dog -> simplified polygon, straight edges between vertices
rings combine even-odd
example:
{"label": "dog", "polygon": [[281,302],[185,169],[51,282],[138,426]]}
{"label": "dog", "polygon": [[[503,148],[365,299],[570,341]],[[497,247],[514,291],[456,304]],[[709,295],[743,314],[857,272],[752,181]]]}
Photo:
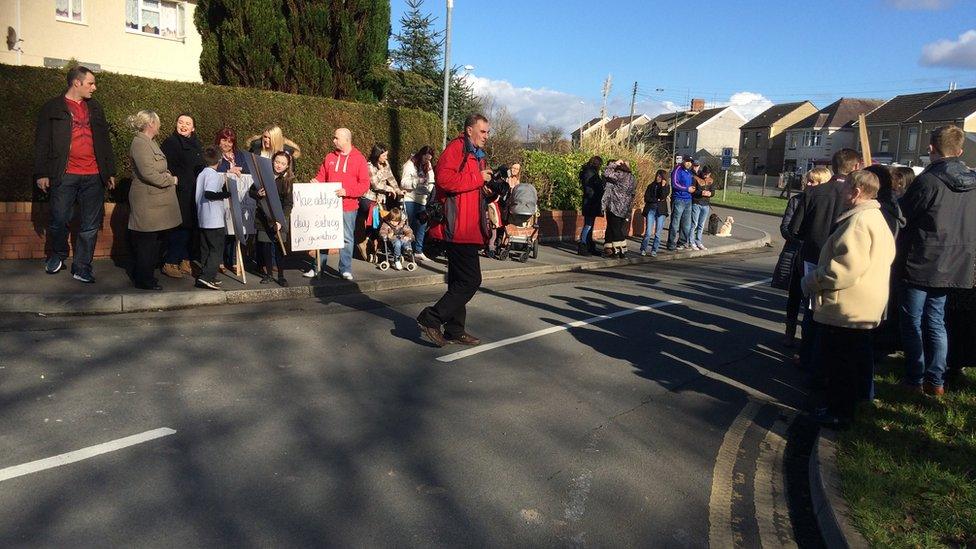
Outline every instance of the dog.
{"label": "dog", "polygon": [[717,232],[715,236],[722,237],[728,237],[732,236],[732,227],[734,223],[734,218],[731,216],[727,216],[724,222]]}

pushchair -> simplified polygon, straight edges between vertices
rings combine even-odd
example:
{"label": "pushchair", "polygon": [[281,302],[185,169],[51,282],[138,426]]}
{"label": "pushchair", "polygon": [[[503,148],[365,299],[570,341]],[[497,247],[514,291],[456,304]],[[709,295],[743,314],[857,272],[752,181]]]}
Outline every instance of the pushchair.
{"label": "pushchair", "polygon": [[381,271],[386,271],[392,266],[396,266],[395,240],[399,240],[401,245],[400,251],[402,267],[411,272],[417,268],[411,243],[413,239],[413,233],[399,207],[394,207],[382,217],[377,232],[377,239],[379,243],[377,247],[375,263]]}
{"label": "pushchair", "polygon": [[537,194],[535,187],[528,183],[520,183],[513,188],[508,198],[504,215],[505,224],[500,242],[496,247],[496,257],[500,260],[512,259],[524,263],[530,258],[534,259],[538,258],[539,248]]}

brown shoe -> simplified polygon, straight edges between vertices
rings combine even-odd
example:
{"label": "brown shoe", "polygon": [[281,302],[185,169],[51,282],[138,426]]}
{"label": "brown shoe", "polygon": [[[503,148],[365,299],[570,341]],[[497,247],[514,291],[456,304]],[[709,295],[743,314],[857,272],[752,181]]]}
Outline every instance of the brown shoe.
{"label": "brown shoe", "polygon": [[439,347],[447,346],[448,342],[444,337],[439,328],[431,327],[426,326],[418,322],[418,327],[422,337]]}
{"label": "brown shoe", "polygon": [[163,274],[169,277],[178,279],[183,278],[183,274],[177,264],[165,263],[161,270]]}
{"label": "brown shoe", "polygon": [[193,270],[191,262],[188,260],[182,260],[179,265],[179,269],[183,274],[188,275],[194,275]]}
{"label": "brown shoe", "polygon": [[481,343],[480,339],[465,332],[460,336],[456,338],[447,339],[448,343],[460,344],[464,345],[475,346]]}
{"label": "brown shoe", "polygon": [[943,395],[945,391],[943,386],[936,386],[927,382],[923,384],[923,389],[926,394],[932,396],[939,397]]}

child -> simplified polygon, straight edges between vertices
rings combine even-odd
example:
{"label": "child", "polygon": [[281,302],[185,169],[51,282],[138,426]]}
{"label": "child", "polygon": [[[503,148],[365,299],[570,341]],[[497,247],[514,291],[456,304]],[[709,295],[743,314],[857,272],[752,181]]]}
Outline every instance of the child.
{"label": "child", "polygon": [[392,208],[383,219],[379,229],[380,238],[386,239],[392,243],[394,254],[394,267],[397,271],[402,269],[402,263],[401,259],[403,247],[410,244],[409,243],[413,238],[413,232],[409,226],[408,221],[398,206]]}
{"label": "child", "polygon": [[846,181],[845,200],[849,209],[836,220],[836,227],[822,249],[816,269],[804,276],[800,284],[805,295],[812,296],[814,319],[819,340],[819,365],[827,375],[828,416],[820,418],[827,426],[846,427],[853,418],[857,401],[861,398],[867,398],[873,370],[872,330],[879,325],[888,301],[890,268],[895,256],[894,238],[881,212],[881,204],[876,200],[880,185],[878,177],[865,169],[850,173]]}
{"label": "child", "polygon": [[259,207],[256,212],[255,223],[257,234],[257,250],[262,266],[262,285],[272,282],[273,270],[277,269],[277,283],[283,287],[287,287],[288,283],[283,274],[282,255],[282,243],[287,242],[288,220],[292,206],[292,185],[294,178],[292,171],[292,158],[288,152],[280,151],[272,156],[272,165],[275,176],[275,183],[285,217],[285,222],[274,221],[264,188],[251,187],[252,196],[258,201]]}
{"label": "child", "polygon": [[226,188],[226,176],[215,171],[221,160],[221,154],[213,147],[207,147],[203,153],[203,160],[207,166],[197,177],[195,198],[200,229],[201,263],[201,272],[196,281],[196,287],[219,290],[221,282],[216,280],[217,268],[220,263],[223,252],[225,231],[225,199],[231,195]]}

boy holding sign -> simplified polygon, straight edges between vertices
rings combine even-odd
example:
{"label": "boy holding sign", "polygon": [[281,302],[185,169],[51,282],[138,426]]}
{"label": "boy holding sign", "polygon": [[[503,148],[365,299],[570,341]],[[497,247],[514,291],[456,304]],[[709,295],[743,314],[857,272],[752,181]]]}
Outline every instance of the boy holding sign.
{"label": "boy holding sign", "polygon": [[[360,199],[369,188],[370,178],[366,159],[362,153],[352,145],[352,135],[350,129],[340,128],[335,130],[333,141],[334,151],[326,155],[312,183],[337,183],[341,186],[335,190],[335,196],[340,197],[342,201],[342,216],[343,244],[339,256],[339,272],[344,280],[354,280],[351,272],[355,223]],[[328,250],[323,250],[321,264],[316,266],[320,274],[324,269]],[[312,269],[302,275],[311,279],[315,274],[316,270]]]}

